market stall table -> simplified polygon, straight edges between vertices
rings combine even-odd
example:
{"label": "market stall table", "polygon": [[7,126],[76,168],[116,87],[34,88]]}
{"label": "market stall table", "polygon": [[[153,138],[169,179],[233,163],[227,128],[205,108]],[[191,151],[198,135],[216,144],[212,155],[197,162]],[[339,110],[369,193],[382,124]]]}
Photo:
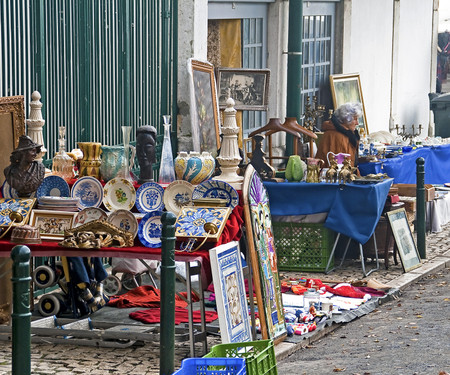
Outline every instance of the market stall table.
{"label": "market stall table", "polygon": [[[338,233],[330,259],[334,254],[335,248],[340,235],[345,235],[359,243],[362,253],[362,244],[366,243],[374,233],[377,224],[380,218],[393,179],[387,179],[378,183],[362,184],[350,183],[346,184],[328,183],[286,183],[265,182],[264,185],[268,191],[272,216],[294,216],[321,213],[327,213],[327,217],[323,225],[328,228]],[[362,259],[363,274],[365,274],[364,264]]]}
{"label": "market stall table", "polygon": [[[393,158],[382,159],[382,167],[381,172],[386,174],[390,177],[394,179],[394,183],[399,183],[416,184],[416,159],[422,157],[425,159],[425,184],[443,184],[450,181],[450,152],[450,144],[436,146],[427,146],[421,147]],[[360,166],[365,167],[371,163],[365,163]]]}

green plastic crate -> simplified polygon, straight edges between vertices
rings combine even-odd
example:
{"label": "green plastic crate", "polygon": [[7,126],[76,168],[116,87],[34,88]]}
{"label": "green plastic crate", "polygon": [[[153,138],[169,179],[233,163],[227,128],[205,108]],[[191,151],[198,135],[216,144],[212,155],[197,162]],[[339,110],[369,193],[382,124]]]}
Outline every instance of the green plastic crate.
{"label": "green plastic crate", "polygon": [[[277,260],[278,269],[286,271],[304,271],[321,272],[325,271],[329,257],[331,253],[335,234],[332,230],[324,227],[323,224],[309,223],[281,222],[272,222]],[[333,259],[329,266],[333,267],[334,261]]]}
{"label": "green plastic crate", "polygon": [[213,346],[208,354],[203,356],[208,358],[215,357],[240,358],[245,358],[246,362],[246,369],[247,375],[277,375],[277,367],[273,341],[271,340],[257,340],[259,341],[241,342],[237,343],[221,344]]}

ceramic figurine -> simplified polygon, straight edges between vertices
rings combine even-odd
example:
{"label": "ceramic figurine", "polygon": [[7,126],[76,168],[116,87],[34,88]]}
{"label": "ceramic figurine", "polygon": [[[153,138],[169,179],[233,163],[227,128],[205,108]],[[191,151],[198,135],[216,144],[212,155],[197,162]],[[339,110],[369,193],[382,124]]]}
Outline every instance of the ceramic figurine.
{"label": "ceramic figurine", "polygon": [[136,153],[140,169],[140,173],[138,183],[141,184],[153,181],[153,175],[152,166],[156,161],[156,156],[155,152],[156,144],[156,135],[157,133],[156,128],[150,125],[145,125],[138,128],[136,132]]}
{"label": "ceramic figurine", "polygon": [[19,139],[18,147],[11,153],[10,160],[11,164],[5,168],[4,172],[6,180],[11,187],[17,191],[19,197],[28,197],[38,189],[44,178],[45,174],[45,168],[43,164],[35,160],[36,156],[41,152],[42,145],[35,143],[29,136],[23,135]]}
{"label": "ceramic figurine", "polygon": [[338,164],[335,159],[330,161],[330,166],[326,172],[325,182],[334,183],[337,181],[338,173]]}
{"label": "ceramic figurine", "polygon": [[347,182],[352,182],[355,178],[356,177],[354,173],[355,172],[357,168],[353,168],[351,165],[351,159],[349,158],[345,158],[343,165],[343,166],[339,172],[338,177],[338,182],[341,183],[345,184]]}

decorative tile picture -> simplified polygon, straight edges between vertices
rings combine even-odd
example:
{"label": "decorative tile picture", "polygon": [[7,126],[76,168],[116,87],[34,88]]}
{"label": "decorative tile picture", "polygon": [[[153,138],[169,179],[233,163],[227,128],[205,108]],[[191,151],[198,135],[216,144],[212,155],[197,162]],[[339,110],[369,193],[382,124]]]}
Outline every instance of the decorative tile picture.
{"label": "decorative tile picture", "polygon": [[0,227],[7,227],[11,223],[10,214],[15,211],[20,213],[23,217],[23,221],[13,223],[13,226],[17,226],[27,224],[28,220],[31,210],[34,205],[36,200],[35,198],[29,199],[12,199],[0,198]]}

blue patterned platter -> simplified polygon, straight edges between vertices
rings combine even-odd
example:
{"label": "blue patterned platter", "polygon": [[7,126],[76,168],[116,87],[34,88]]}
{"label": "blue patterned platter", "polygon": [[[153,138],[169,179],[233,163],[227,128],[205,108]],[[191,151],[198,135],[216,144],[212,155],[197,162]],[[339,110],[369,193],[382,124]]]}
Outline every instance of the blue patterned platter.
{"label": "blue patterned platter", "polygon": [[[226,222],[231,212],[231,207],[185,207],[181,209],[175,224],[175,236],[178,238],[183,238],[192,237],[201,238],[208,237],[208,240],[217,242],[224,228]],[[208,233],[203,226],[207,223],[212,223],[216,225],[218,229],[217,233]]]}
{"label": "blue patterned platter", "polygon": [[132,209],[135,203],[136,199],[136,191],[134,187],[128,180],[121,178],[114,178],[106,183],[104,187],[104,192],[103,203],[108,210],[112,211],[121,209],[130,210]]}
{"label": "blue patterned platter", "polygon": [[23,220],[20,222],[14,222],[13,226],[23,225],[27,223],[29,215],[35,203],[36,199],[32,198],[26,199],[18,199],[0,198],[0,227],[4,226],[8,226],[11,222],[9,215],[14,211],[19,212],[23,216]]}
{"label": "blue patterned platter", "polygon": [[81,210],[88,207],[98,207],[101,205],[103,198],[103,188],[100,182],[96,178],[88,176],[84,176],[77,180],[72,187],[71,196],[75,197],[80,199],[78,206]]}
{"label": "blue patterned platter", "polygon": [[54,175],[49,176],[44,178],[41,184],[38,188],[36,193],[36,197],[39,198],[45,196],[70,197],[70,188],[68,184],[62,177]]}
{"label": "blue patterned platter", "polygon": [[195,188],[192,195],[192,199],[211,198],[218,198],[227,200],[227,207],[231,207],[232,209],[239,204],[239,197],[237,191],[229,184],[223,181],[215,180],[208,180],[203,182]]}
{"label": "blue patterned platter", "polygon": [[136,193],[136,206],[139,212],[144,213],[161,210],[162,211],[164,207],[163,197],[164,193],[164,189],[157,183],[153,182],[146,182],[139,187]]}
{"label": "blue patterned platter", "polygon": [[[20,198],[16,190],[10,186],[6,180],[5,180],[2,186],[2,194],[3,198],[11,198],[18,199]],[[36,192],[34,192],[27,198],[35,198],[36,196]]]}
{"label": "blue patterned platter", "polygon": [[138,231],[138,222],[134,214],[127,210],[120,209],[113,212],[108,216],[107,221],[119,228],[128,232],[132,233],[135,238]]}
{"label": "blue patterned platter", "polygon": [[154,211],[148,213],[143,217],[139,223],[138,230],[138,237],[140,241],[144,246],[152,248],[157,248],[161,247],[161,240],[162,226],[161,219],[162,211]]}

